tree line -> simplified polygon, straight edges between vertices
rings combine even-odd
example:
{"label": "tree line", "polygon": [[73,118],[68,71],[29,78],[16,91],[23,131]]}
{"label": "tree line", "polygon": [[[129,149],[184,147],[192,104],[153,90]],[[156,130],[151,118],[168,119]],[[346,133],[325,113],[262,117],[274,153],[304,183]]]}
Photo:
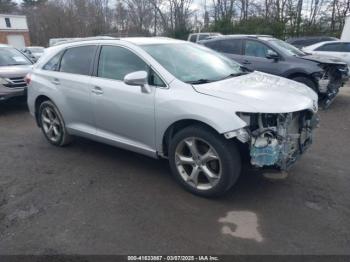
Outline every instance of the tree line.
{"label": "tree line", "polygon": [[26,14],[28,21],[32,43],[36,45],[47,45],[50,38],[71,37],[80,37],[104,35],[119,36],[148,36],[157,35],[168,36],[183,39],[187,37],[190,32],[196,31],[213,31],[228,34],[236,33],[253,34],[269,34],[283,39],[289,37],[307,35],[326,35],[339,37],[345,22],[346,17],[350,11],[350,0],[203,0],[200,6],[197,1],[189,0],[24,0],[19,4],[13,0],[0,0],[0,13]]}

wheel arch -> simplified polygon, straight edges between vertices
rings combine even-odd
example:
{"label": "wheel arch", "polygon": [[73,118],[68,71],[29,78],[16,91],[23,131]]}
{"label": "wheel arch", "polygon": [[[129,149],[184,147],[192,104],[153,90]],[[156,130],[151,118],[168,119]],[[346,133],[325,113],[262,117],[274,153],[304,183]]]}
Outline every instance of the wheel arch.
{"label": "wheel arch", "polygon": [[314,78],[311,75],[304,72],[293,72],[295,73],[291,73],[285,77],[289,78],[287,79],[292,79],[298,77],[302,77],[306,78],[310,80],[314,83],[317,88],[318,86],[318,85]]}
{"label": "wheel arch", "polygon": [[170,125],[166,130],[163,135],[162,140],[162,153],[163,157],[168,155],[168,150],[171,139],[175,136],[176,133],[185,128],[193,125],[202,126],[203,128],[207,128],[217,133],[218,134],[220,134],[215,128],[208,124],[202,121],[194,119],[183,119],[175,122]]}

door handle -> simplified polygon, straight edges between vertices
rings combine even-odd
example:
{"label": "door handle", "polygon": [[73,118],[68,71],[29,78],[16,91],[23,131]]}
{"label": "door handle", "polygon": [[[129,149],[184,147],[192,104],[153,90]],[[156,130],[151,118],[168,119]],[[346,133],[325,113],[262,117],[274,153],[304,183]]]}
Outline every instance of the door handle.
{"label": "door handle", "polygon": [[251,62],[247,60],[243,60],[243,62],[242,63],[246,65],[251,64]]}
{"label": "door handle", "polygon": [[59,79],[55,78],[51,81],[54,85],[60,85],[60,83]]}
{"label": "door handle", "polygon": [[103,88],[101,88],[97,86],[96,86],[92,89],[92,93],[97,94],[95,95],[100,95],[104,93],[102,89]]}

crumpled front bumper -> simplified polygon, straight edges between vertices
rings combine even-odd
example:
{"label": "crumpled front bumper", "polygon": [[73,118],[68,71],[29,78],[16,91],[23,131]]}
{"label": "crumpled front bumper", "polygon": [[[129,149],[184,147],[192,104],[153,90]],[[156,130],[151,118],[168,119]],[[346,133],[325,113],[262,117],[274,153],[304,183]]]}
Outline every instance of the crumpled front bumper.
{"label": "crumpled front bumper", "polygon": [[[313,130],[319,125],[319,118],[317,114],[313,114],[312,117],[307,119],[302,115],[290,119],[290,126],[286,126],[286,132],[284,138],[273,131],[263,131],[269,135],[266,143],[263,143],[266,137],[253,138],[251,141],[250,152],[251,163],[253,167],[261,168],[265,169],[266,168],[286,171],[296,162],[311,145],[313,141]],[[290,128],[292,128],[293,132],[289,133],[291,131]],[[276,134],[275,138],[271,135]]]}

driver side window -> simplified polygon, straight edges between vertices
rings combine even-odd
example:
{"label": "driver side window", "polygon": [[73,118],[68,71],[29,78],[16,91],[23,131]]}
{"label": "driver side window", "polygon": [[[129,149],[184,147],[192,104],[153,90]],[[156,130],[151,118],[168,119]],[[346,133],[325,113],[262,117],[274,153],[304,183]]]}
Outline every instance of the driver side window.
{"label": "driver side window", "polygon": [[103,46],[100,55],[98,68],[98,72],[97,76],[99,77],[123,81],[125,76],[130,73],[137,71],[144,71],[148,72],[148,65],[141,59],[136,55],[130,51],[122,47],[112,46]]}
{"label": "driver side window", "polygon": [[166,85],[156,73],[140,58],[137,55],[125,48],[116,46],[103,46],[101,50],[98,67],[98,71],[97,76],[104,78],[123,81],[125,76],[130,73],[137,71],[144,71],[148,72],[149,76],[149,84],[154,86],[165,87]]}
{"label": "driver side window", "polygon": [[268,50],[272,50],[271,51],[273,50],[269,48],[264,44],[257,41],[250,40],[246,40],[245,49],[245,55],[248,56],[264,58],[266,58],[267,54],[268,54]]}

